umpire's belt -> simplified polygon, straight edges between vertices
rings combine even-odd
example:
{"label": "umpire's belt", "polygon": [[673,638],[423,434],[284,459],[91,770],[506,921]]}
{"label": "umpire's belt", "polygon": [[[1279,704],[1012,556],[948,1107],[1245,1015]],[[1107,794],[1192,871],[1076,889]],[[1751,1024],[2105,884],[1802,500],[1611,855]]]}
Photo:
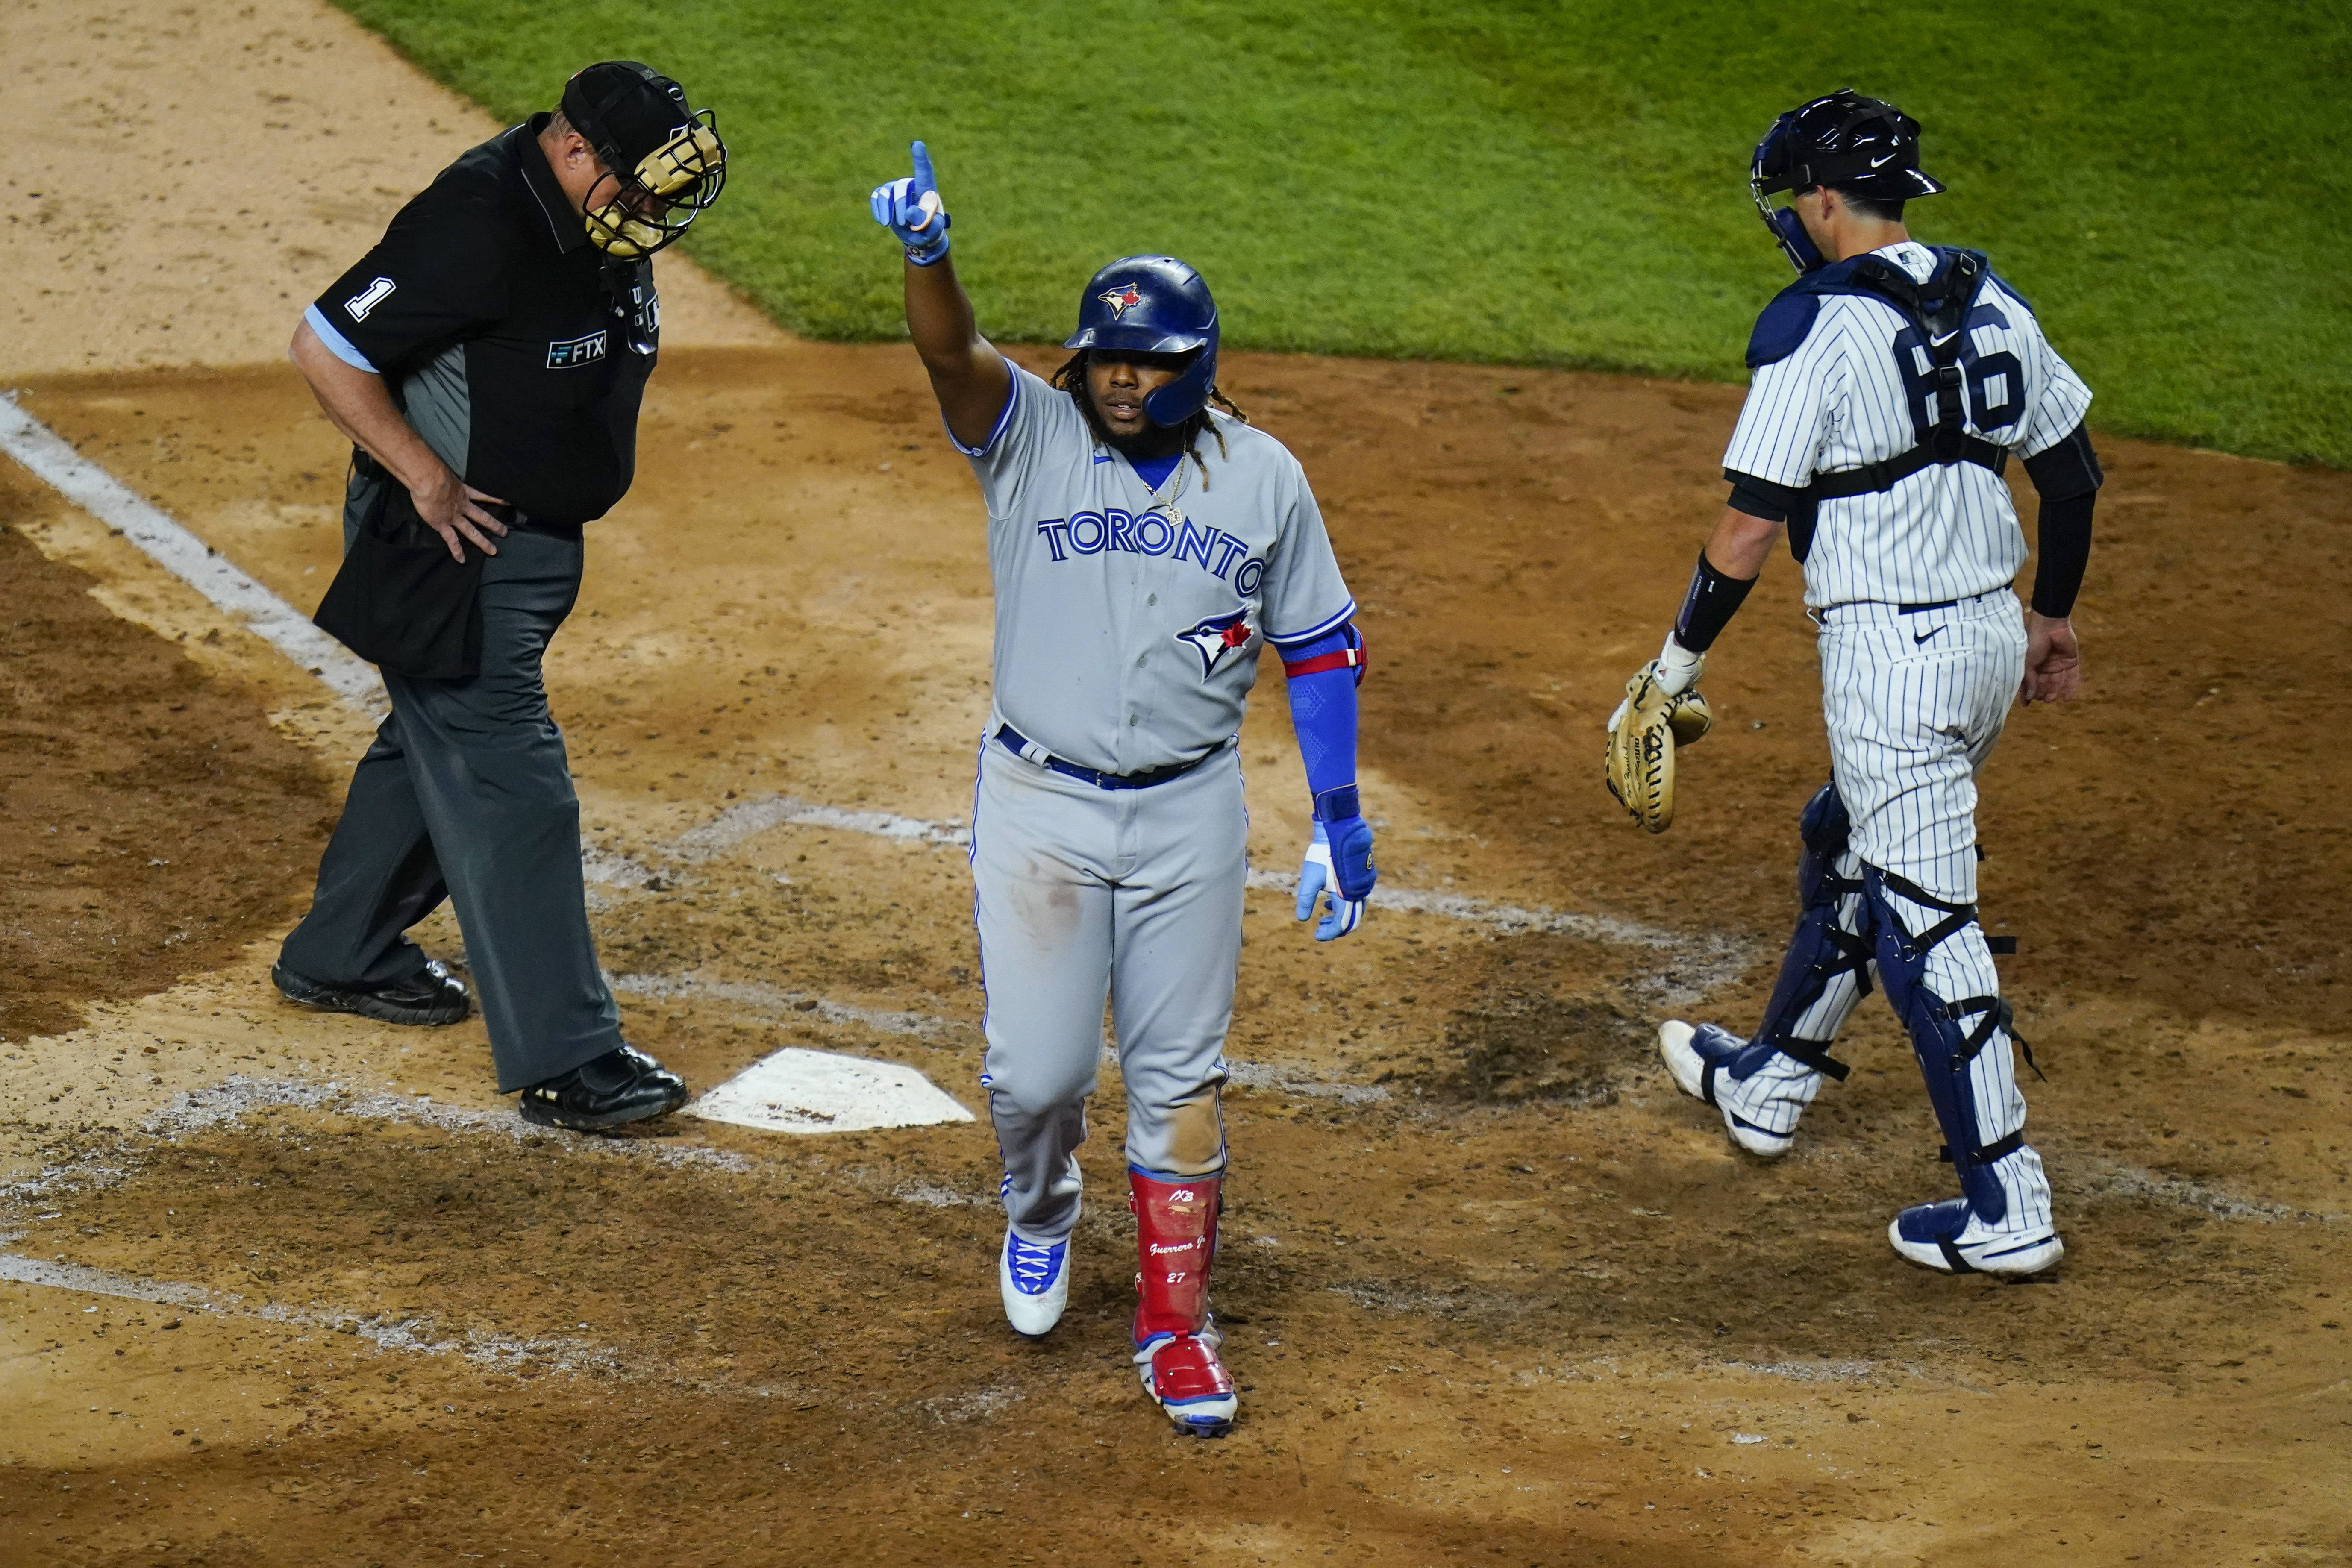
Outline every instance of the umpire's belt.
{"label": "umpire's belt", "polygon": [[1092,769],[1051,755],[1006,724],[1001,726],[993,737],[1009,750],[1024,759],[1103,789],[1129,789],[1149,788],[1181,777],[1226,748],[1222,745],[1195,759],[1131,774],[1118,775]]}

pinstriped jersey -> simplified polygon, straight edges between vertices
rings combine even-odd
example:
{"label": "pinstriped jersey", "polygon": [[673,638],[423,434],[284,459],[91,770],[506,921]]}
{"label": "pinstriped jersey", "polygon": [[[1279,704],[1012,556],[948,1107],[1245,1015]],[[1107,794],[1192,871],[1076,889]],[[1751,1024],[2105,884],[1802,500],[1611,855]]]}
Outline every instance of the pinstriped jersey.
{"label": "pinstriped jersey", "polygon": [[1262,646],[1307,643],[1342,626],[1355,612],[1302,466],[1276,438],[1211,410],[1216,431],[1195,443],[1208,477],[1188,455],[1155,489],[1121,455],[1097,441],[1071,396],[1009,361],[1013,383],[1003,413],[980,447],[964,447],[989,506],[988,546],[995,599],[993,661],[995,709],[1024,736],[1066,760],[1123,775],[1198,759],[1238,733]]}
{"label": "pinstriped jersey", "polygon": [[[1908,451],[1939,415],[1927,347],[1905,313],[1873,295],[1827,294],[1795,350],[1757,370],[1723,464],[1727,470],[1799,490],[1822,473],[1866,465]],[[2026,546],[2008,486],[2000,476],[1974,463],[1927,465],[1883,492],[1822,499],[1804,568],[1807,605],[1816,609],[1856,601],[1926,603],[1964,598],[2010,585],[2026,558]],[[1960,352],[1968,432],[2030,458],[2065,436],[2081,423],[2092,398],[2088,387],[2048,343],[2031,308],[1995,277],[1987,278],[1966,321]],[[1932,277],[1937,259],[1926,246],[1906,241],[1876,252],[1922,283]]]}

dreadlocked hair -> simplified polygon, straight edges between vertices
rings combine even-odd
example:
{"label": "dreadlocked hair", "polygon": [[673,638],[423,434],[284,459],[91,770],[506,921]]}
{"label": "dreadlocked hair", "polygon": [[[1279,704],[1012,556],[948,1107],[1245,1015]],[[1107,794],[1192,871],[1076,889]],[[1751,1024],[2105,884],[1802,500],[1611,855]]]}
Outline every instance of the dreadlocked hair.
{"label": "dreadlocked hair", "polygon": [[[1049,384],[1071,396],[1096,438],[1108,446],[1115,444],[1094,406],[1085,376],[1090,350],[1080,350],[1049,377]],[[1181,451],[1191,457],[1201,472],[1203,490],[1210,486],[1210,472],[1197,447],[1197,436],[1204,431],[1214,438],[1222,458],[1228,456],[1224,437],[1204,406],[1188,416],[1178,427]],[[1207,393],[1207,400],[1239,423],[1248,423],[1247,415],[1213,383]]]}

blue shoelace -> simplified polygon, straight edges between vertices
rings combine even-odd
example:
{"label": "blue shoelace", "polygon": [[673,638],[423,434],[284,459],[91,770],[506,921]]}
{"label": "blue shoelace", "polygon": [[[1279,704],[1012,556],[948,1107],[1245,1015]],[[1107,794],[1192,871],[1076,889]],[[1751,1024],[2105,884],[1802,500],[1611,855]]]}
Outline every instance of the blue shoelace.
{"label": "blue shoelace", "polygon": [[1016,1288],[1029,1294],[1042,1293],[1050,1284],[1057,1270],[1060,1257],[1067,1244],[1041,1245],[1026,1241],[1015,1233],[1008,1233],[1008,1260]]}

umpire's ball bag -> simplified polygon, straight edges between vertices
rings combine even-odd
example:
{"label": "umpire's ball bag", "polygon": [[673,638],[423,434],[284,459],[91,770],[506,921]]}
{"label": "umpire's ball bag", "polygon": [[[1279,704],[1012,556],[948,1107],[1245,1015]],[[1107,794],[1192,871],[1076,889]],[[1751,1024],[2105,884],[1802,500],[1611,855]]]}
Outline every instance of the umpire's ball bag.
{"label": "umpire's ball bag", "polygon": [[468,545],[463,563],[453,559],[439,536],[422,520],[406,488],[364,452],[355,451],[345,506],[358,522],[341,563],[313,618],[313,622],[365,660],[390,673],[414,679],[467,683],[479,673],[482,631],[479,588],[484,556]]}

